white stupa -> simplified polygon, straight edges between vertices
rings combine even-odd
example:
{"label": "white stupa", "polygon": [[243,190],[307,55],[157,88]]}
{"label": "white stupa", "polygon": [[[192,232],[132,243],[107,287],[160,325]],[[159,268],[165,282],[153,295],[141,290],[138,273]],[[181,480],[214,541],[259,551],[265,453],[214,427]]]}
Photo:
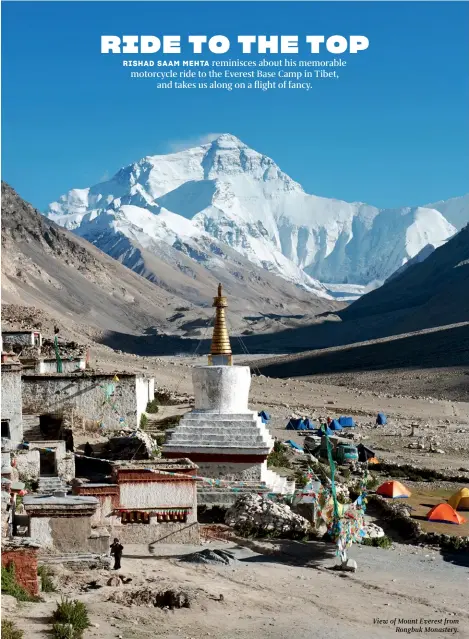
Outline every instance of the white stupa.
{"label": "white stupa", "polygon": [[208,366],[195,366],[192,374],[195,399],[195,409],[186,414],[174,431],[170,439],[163,447],[164,457],[186,457],[198,464],[200,475],[228,480],[265,483],[273,492],[284,492],[291,487],[289,482],[267,469],[267,456],[272,449],[274,441],[258,414],[248,408],[251,375],[249,366],[233,366],[231,348],[225,318],[226,299],[222,294],[222,287],[220,283],[213,305],[216,309],[216,317]]}

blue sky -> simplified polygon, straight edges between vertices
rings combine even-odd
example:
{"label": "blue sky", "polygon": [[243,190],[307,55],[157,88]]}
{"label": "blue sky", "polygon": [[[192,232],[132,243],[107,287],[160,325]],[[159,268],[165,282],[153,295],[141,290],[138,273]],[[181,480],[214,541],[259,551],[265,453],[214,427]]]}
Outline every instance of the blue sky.
{"label": "blue sky", "polygon": [[[467,107],[469,102],[469,5],[465,2],[272,2],[168,3],[154,2],[2,2],[2,41],[2,177],[40,210],[70,188],[89,186],[114,173],[121,167],[146,155],[161,153],[214,132],[231,132],[255,149],[272,157],[286,173],[301,183],[308,192],[353,201],[362,200],[381,207],[423,204],[468,192],[469,126]],[[285,34],[366,35],[371,42],[368,51],[344,57],[350,64],[340,80],[316,81],[313,92],[249,91],[158,91],[151,80],[129,80],[119,61],[124,56],[100,55],[100,34],[180,34],[183,39],[189,34],[226,35],[235,42],[238,34]],[[236,57],[232,50],[226,57]]]}

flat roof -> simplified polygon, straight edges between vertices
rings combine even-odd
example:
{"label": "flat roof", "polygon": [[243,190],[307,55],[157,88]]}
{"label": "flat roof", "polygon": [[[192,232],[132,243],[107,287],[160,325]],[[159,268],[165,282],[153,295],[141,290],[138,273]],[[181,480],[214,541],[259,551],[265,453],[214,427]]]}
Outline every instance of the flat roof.
{"label": "flat roof", "polygon": [[22,376],[23,379],[28,380],[58,378],[74,379],[79,378],[88,378],[92,379],[105,378],[114,378],[116,375],[118,378],[125,377],[138,377],[144,378],[144,375],[135,373],[127,372],[95,373],[78,369],[76,371],[67,373],[58,373],[54,372],[46,373],[28,373]]}
{"label": "flat roof", "polygon": [[121,461],[117,460],[112,463],[117,470],[143,470],[148,469],[165,471],[180,470],[188,469],[193,470],[198,468],[198,466],[188,458],[177,458],[175,459],[138,460]]}
{"label": "flat roof", "polygon": [[25,507],[30,506],[60,506],[64,507],[69,506],[92,506],[98,504],[98,500],[94,497],[90,496],[70,495],[63,497],[56,496],[52,494],[45,494],[41,495],[28,495],[23,497],[23,503]]}
{"label": "flat roof", "polygon": [[2,330],[1,333],[3,335],[22,334],[39,333],[40,333],[40,331],[35,329],[32,329],[28,330],[14,330],[6,331]]}

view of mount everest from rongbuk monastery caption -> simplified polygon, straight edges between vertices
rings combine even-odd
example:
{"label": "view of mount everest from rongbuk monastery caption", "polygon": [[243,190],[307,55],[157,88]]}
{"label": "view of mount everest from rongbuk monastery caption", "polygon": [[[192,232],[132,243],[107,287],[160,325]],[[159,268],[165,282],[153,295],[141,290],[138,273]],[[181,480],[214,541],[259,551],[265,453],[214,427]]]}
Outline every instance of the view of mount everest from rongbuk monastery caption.
{"label": "view of mount everest from rongbuk monastery caption", "polygon": [[288,280],[321,297],[328,297],[336,291],[371,288],[381,283],[427,247],[438,247],[469,222],[469,195],[422,206],[383,210],[361,202],[350,203],[306,193],[301,185],[284,173],[272,159],[250,148],[233,135],[223,134],[210,143],[167,155],[148,156],[119,170],[113,178],[90,187],[73,189],[49,205],[46,215],[52,220],[86,239],[127,266],[152,279],[146,256],[153,254],[172,262],[179,251],[210,270],[223,266],[223,247],[227,245],[256,265]]}

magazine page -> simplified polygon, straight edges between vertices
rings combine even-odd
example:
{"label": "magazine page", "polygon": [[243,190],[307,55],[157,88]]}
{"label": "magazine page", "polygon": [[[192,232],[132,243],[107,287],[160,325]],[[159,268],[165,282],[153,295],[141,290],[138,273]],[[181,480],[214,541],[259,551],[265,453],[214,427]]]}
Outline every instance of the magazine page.
{"label": "magazine page", "polygon": [[469,637],[469,3],[462,1],[23,1],[2,1],[1,367],[2,563],[1,632],[4,639],[204,639],[362,639],[412,635]]}

